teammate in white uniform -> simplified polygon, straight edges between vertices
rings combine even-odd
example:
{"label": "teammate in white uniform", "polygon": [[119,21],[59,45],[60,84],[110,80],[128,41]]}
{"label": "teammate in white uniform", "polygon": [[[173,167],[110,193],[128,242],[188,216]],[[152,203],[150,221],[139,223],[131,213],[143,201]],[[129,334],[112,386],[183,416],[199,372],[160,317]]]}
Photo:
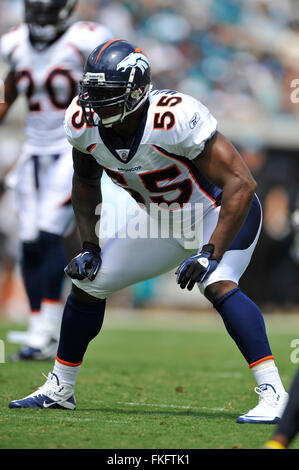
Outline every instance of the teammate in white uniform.
{"label": "teammate in white uniform", "polygon": [[[11,408],[52,406],[72,409],[76,407],[73,388],[88,344],[101,330],[105,309],[105,299],[111,293],[137,282],[165,273],[177,266],[177,284],[182,288],[192,289],[195,283],[222,317],[226,328],[254,373],[260,398],[257,406],[236,420],[240,423],[274,423],[279,420],[288,398],[280,378],[268,341],[263,318],[259,308],[238,288],[238,283],[250,260],[259,236],[262,220],[261,207],[255,192],[256,185],[247,167],[236,149],[217,130],[217,122],[206,107],[192,97],[170,90],[151,90],[150,65],[145,53],[127,42],[115,39],[98,46],[88,58],[79,96],[75,98],[66,113],[65,127],[68,138],[73,147],[74,172],[72,200],[82,242],[82,251],[67,265],[66,272],[73,280],[72,291],[65,306],[58,349],[54,369],[43,386],[26,398],[9,403]],[[141,231],[138,238],[129,224],[100,248],[97,233],[101,203],[100,180],[103,170],[117,184],[129,192],[141,206],[138,222]],[[190,240],[194,243],[192,232],[198,234],[196,247],[189,245]],[[171,218],[174,230],[170,233],[168,223]],[[153,207],[162,210],[158,217]],[[190,214],[195,216],[193,223]]]}
{"label": "teammate in white uniform", "polygon": [[5,83],[5,103],[0,105],[0,121],[2,121],[11,106],[19,95],[26,95],[28,103],[24,147],[17,166],[8,178],[8,184],[16,187],[19,217],[19,236],[22,246],[22,270],[31,310],[26,344],[12,359],[44,359],[52,357],[56,351],[62,312],[61,295],[66,259],[62,239],[72,228],[74,221],[73,212],[70,201],[73,170],[71,152],[71,147],[66,138],[63,126],[65,111],[78,91],[78,85],[86,58],[98,43],[110,39],[111,35],[107,28],[99,24],[81,21],[71,24],[72,14],[77,2],[76,0],[25,0],[25,22],[2,36],[0,43],[0,54],[10,67]]}

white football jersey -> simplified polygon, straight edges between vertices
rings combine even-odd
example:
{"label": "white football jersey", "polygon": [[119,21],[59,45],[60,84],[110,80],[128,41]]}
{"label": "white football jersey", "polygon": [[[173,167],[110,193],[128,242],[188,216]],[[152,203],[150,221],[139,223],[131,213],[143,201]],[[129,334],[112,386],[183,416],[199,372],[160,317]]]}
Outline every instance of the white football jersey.
{"label": "white football jersey", "polygon": [[[66,113],[65,128],[69,142],[76,148],[87,155],[87,159],[91,154],[104,169],[113,182],[127,190],[137,202],[145,205],[148,210],[152,204],[168,204],[171,209],[187,207],[188,203],[201,203],[203,216],[212,208],[220,204],[221,190],[209,182],[199,171],[191,161],[203,151],[206,142],[217,131],[217,121],[203,104],[189,95],[170,90],[153,90],[149,96],[149,106],[146,114],[141,122],[131,149],[114,149],[112,144],[107,138],[105,128],[101,127],[91,127],[89,123],[85,122],[82,111],[75,98]],[[98,117],[94,113],[94,122],[98,123]]]}
{"label": "white football jersey", "polygon": [[63,126],[65,111],[73,99],[78,93],[78,83],[82,76],[84,64],[88,56],[95,47],[111,38],[111,34],[107,28],[96,23],[79,21],[74,24],[58,39],[51,45],[42,51],[35,50],[29,39],[29,33],[27,25],[23,24],[11,30],[2,36],[0,40],[0,54],[16,74],[18,92],[27,96],[28,102],[28,111],[26,123],[26,140],[30,147],[58,148],[67,146]]}

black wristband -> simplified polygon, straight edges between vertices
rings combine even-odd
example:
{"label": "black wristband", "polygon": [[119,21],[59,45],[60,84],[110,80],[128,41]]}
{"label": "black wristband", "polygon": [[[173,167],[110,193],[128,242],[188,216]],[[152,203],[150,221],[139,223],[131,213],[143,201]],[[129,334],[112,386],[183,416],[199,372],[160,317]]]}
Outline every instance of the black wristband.
{"label": "black wristband", "polygon": [[218,261],[219,263],[222,258],[223,257],[212,257],[212,256],[214,252],[215,246],[212,244],[207,244],[203,246],[201,251],[207,252],[211,254],[211,258],[209,259],[214,259]]}
{"label": "black wristband", "polygon": [[202,251],[210,253],[212,255],[214,251],[215,247],[213,244],[207,244],[203,246],[201,250]]}
{"label": "black wristband", "polygon": [[85,250],[92,251],[100,254],[101,250],[100,246],[91,242],[85,241],[84,241],[82,245],[82,249]]}

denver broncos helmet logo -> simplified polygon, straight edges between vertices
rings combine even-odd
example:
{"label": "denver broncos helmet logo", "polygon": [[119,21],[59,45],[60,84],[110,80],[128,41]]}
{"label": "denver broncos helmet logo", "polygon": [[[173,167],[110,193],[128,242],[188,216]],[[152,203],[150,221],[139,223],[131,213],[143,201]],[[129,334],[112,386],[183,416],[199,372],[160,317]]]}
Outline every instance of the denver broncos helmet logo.
{"label": "denver broncos helmet logo", "polygon": [[133,68],[137,67],[141,70],[142,74],[149,68],[149,62],[147,58],[144,54],[140,53],[132,52],[127,56],[120,62],[117,65],[116,69],[118,70],[123,69],[120,71],[125,71],[129,68]]}

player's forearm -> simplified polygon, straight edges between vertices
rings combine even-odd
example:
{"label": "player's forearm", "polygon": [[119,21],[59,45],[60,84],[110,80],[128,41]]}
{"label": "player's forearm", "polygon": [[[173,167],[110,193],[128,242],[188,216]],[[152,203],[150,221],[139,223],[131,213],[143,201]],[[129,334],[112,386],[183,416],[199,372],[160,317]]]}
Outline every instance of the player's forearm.
{"label": "player's forearm", "polygon": [[100,215],[96,215],[96,211],[97,207],[102,201],[100,182],[95,183],[95,182],[88,184],[87,182],[83,181],[74,174],[73,180],[72,199],[72,204],[80,236],[81,242],[88,241],[99,245],[99,239],[96,232],[97,226],[100,219]]}
{"label": "player's forearm", "polygon": [[248,214],[256,186],[254,180],[240,180],[236,178],[236,180],[228,182],[223,188],[221,207],[218,222],[216,227],[210,238],[209,242],[215,246],[214,257],[222,257],[226,250],[229,248],[235,237],[241,228]]}
{"label": "player's forearm", "polygon": [[18,94],[16,87],[15,77],[13,72],[10,72],[7,76],[4,83],[4,103],[0,103],[0,124],[2,120],[3,121],[11,106],[17,98]]}
{"label": "player's forearm", "polygon": [[0,123],[2,122],[4,118],[8,111],[9,107],[7,104],[8,103],[0,103]]}

